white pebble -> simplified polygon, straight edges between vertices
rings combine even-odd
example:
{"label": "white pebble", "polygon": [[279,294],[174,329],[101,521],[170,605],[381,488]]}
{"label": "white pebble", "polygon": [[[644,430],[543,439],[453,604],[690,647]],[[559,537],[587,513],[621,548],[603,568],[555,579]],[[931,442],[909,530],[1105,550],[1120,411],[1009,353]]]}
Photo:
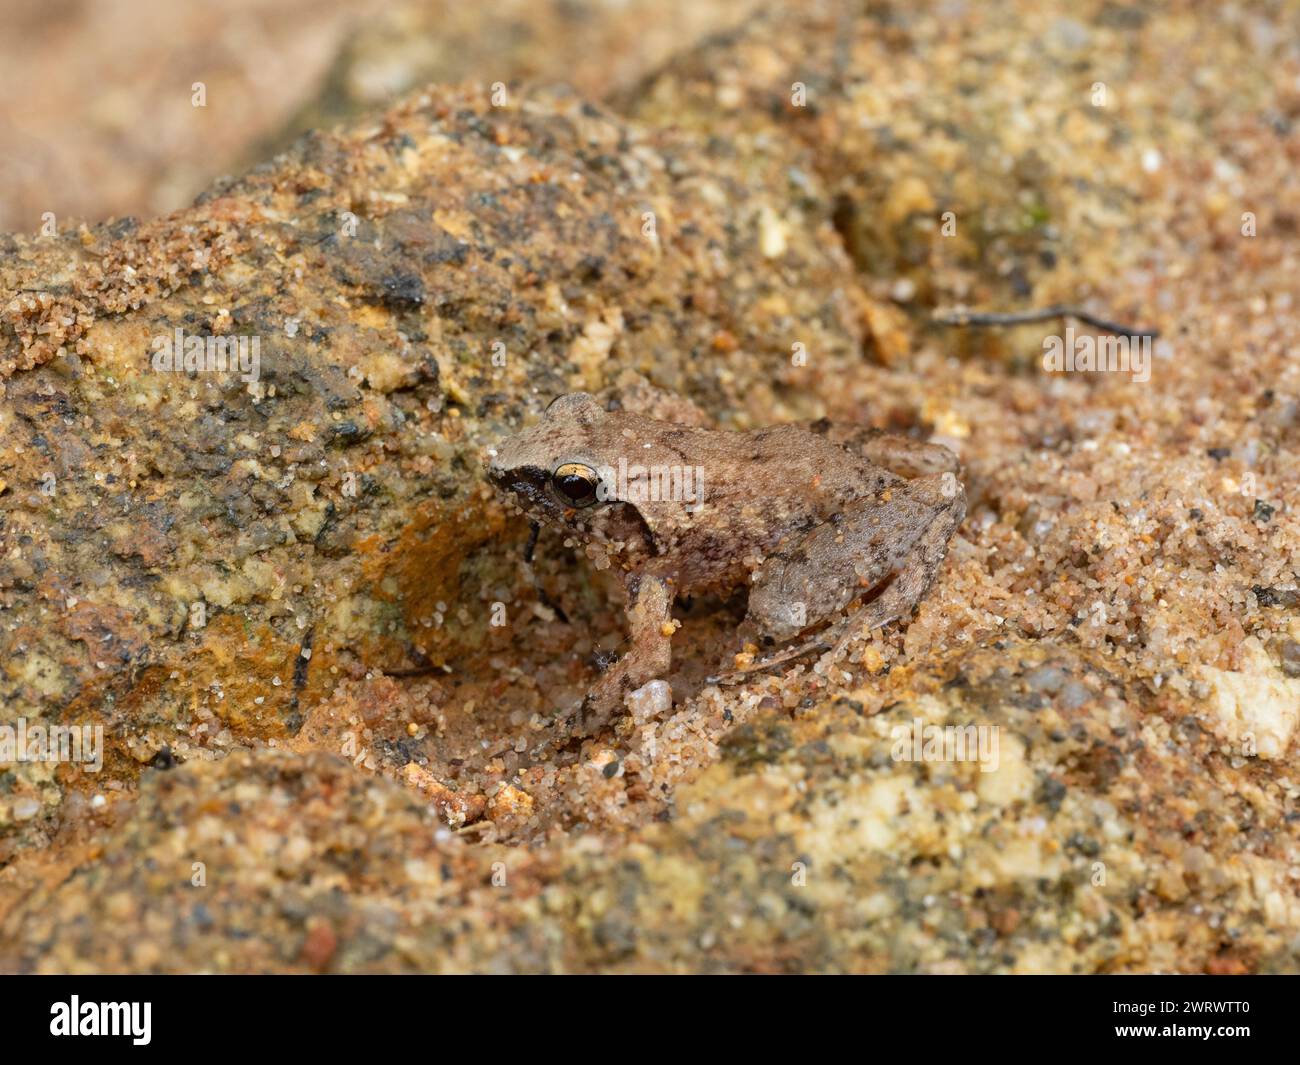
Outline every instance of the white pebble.
{"label": "white pebble", "polygon": [[38,800],[28,797],[24,797],[15,801],[12,807],[12,815],[15,821],[25,821],[34,818],[40,811],[41,805]]}
{"label": "white pebble", "polygon": [[635,721],[640,724],[657,717],[665,716],[672,709],[672,691],[669,684],[662,680],[653,680],[628,694],[625,701]]}

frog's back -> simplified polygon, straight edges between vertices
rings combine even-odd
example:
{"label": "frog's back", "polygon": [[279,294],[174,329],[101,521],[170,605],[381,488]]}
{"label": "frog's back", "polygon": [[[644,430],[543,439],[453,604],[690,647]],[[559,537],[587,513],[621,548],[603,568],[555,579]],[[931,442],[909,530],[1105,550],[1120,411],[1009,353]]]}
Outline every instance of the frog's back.
{"label": "frog's back", "polygon": [[784,425],[725,435],[735,437],[728,453],[743,473],[731,483],[732,492],[718,490],[717,503],[738,508],[763,507],[769,522],[781,523],[806,519],[823,520],[841,506],[865,494],[875,494],[897,479],[891,474],[870,464],[838,443],[799,425]]}
{"label": "frog's back", "polygon": [[[664,561],[674,564],[683,587],[712,586],[722,588],[741,584],[776,544],[790,533],[818,525],[854,499],[868,493],[877,493],[896,477],[865,462],[836,443],[794,424],[741,432],[682,427],[665,428],[661,423],[641,449],[647,463],[665,462],[695,468],[701,504],[688,510],[670,501],[643,504],[641,508],[657,538]],[[626,440],[641,439],[639,432]]]}

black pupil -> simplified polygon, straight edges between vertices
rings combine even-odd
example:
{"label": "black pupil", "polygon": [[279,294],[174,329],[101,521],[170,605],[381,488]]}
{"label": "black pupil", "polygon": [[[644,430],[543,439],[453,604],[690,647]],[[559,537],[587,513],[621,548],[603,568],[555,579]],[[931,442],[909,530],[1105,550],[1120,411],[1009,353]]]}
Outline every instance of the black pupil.
{"label": "black pupil", "polygon": [[575,503],[587,502],[594,498],[596,487],[593,481],[576,474],[564,474],[556,477],[556,486],[559,492],[566,498]]}

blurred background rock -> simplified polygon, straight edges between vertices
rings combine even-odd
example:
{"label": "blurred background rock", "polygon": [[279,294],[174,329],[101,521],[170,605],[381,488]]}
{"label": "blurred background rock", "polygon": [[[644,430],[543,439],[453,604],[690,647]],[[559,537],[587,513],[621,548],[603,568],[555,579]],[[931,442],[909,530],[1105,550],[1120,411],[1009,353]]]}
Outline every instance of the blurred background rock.
{"label": "blurred background rock", "polygon": [[[634,83],[686,44],[742,21],[756,0],[503,0],[489,7],[438,0],[221,0],[200,4],[179,4],[165,0],[6,0],[0,46],[0,231],[35,231],[45,212],[97,221],[128,215],[148,217],[185,207],[215,177],[244,170],[312,126],[333,125],[424,82],[557,80],[596,98]],[[195,81],[205,84],[206,107],[190,103]]]}

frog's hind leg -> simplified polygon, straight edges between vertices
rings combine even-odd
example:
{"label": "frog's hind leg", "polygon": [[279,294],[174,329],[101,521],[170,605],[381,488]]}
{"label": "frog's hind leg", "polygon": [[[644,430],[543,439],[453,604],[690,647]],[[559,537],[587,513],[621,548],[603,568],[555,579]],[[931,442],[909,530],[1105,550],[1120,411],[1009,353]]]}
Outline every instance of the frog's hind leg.
{"label": "frog's hind leg", "polygon": [[[831,652],[831,662],[839,661],[854,639],[909,614],[934,581],[946,555],[949,542],[965,515],[965,494],[959,489],[944,506],[937,510],[932,521],[921,533],[903,564],[898,568],[893,579],[876,598],[867,603],[864,607],[836,624],[823,636],[829,636],[832,631],[838,638]],[[944,478],[925,479],[937,481],[943,494],[952,493],[952,482]]]}
{"label": "frog's hind leg", "polygon": [[775,639],[790,639],[809,624],[834,615],[864,591],[885,584],[877,596],[849,617],[841,619],[809,641],[719,679],[768,669],[816,650],[832,648],[831,662],[839,660],[854,637],[907,615],[925,593],[940,568],[950,539],[965,515],[965,494],[951,473],[945,471],[891,487],[887,500],[867,499],[845,510],[838,520],[818,527],[768,560],[750,590],[749,620]]}

